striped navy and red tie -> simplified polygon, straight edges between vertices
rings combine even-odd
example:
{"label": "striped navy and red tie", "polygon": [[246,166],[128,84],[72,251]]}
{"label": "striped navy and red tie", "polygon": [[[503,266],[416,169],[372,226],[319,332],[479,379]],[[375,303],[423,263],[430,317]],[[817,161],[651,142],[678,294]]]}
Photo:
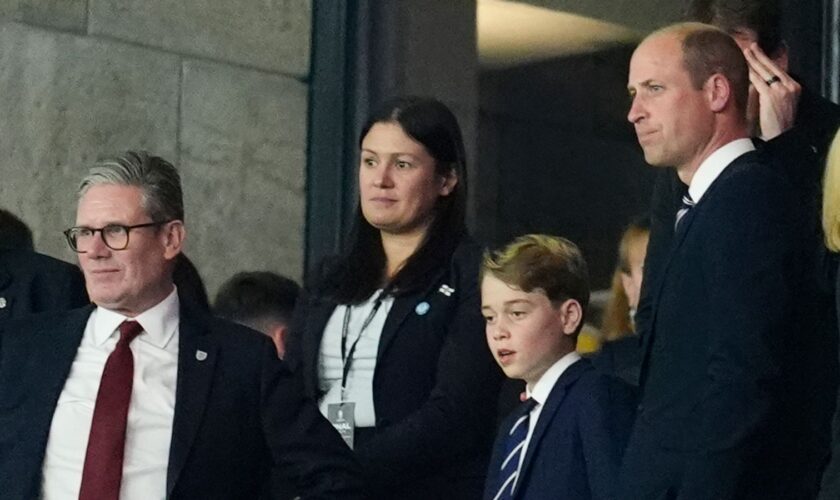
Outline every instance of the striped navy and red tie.
{"label": "striped navy and red tie", "polygon": [[514,422],[505,439],[505,446],[504,459],[501,465],[499,475],[500,485],[493,500],[509,500],[513,498],[513,493],[518,479],[520,462],[529,429],[529,419],[531,410],[536,406],[537,402],[532,399],[527,399],[517,410],[518,417]]}

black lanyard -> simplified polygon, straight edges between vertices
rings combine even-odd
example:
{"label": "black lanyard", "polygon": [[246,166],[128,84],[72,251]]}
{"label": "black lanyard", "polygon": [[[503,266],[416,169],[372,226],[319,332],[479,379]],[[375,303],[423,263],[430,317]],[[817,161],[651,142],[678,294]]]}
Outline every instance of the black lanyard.
{"label": "black lanyard", "polygon": [[341,389],[341,400],[344,401],[347,382],[354,355],[357,345],[361,338],[365,330],[369,325],[377,313],[382,303],[382,294],[380,294],[375,301],[372,309],[364,321],[357,337],[350,347],[349,353],[346,350],[346,344],[348,336],[348,331],[352,306],[348,304],[345,311],[342,327],[341,348],[341,356],[343,365]]}

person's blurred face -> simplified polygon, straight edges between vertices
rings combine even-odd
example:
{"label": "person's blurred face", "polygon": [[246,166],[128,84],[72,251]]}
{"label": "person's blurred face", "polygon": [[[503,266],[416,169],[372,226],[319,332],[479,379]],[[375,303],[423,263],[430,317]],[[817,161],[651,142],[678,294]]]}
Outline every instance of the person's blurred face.
{"label": "person's blurred face", "polygon": [[458,181],[454,174],[443,176],[436,173],[436,161],[429,153],[424,146],[407,135],[399,124],[392,122],[380,122],[373,125],[362,141],[359,175],[359,184],[362,214],[370,224],[383,232],[394,234],[412,233],[425,230],[433,219],[435,207],[440,196],[449,196]]}
{"label": "person's blurred face", "polygon": [[[131,229],[127,248],[123,250],[114,250],[105,245],[100,233],[95,234],[89,249],[84,253],[78,254],[80,265],[84,273],[89,297],[97,305],[131,317],[138,315],[163,300],[172,290],[171,270],[172,262],[180,251],[185,229],[180,221],[173,221],[164,225]],[[152,222],[142,205],[143,193],[140,187],[116,185],[94,185],[80,198],[77,211],[76,226],[99,228],[112,224],[128,226]]]}
{"label": "person's blurred face", "polygon": [[553,364],[565,354],[574,350],[576,342],[572,336],[581,318],[570,317],[568,309],[573,300],[568,300],[556,307],[542,291],[525,292],[520,289],[512,287],[488,272],[484,277],[481,285],[482,313],[485,318],[487,343],[494,357],[508,378],[524,380],[531,388]]}
{"label": "person's blurred face", "polygon": [[622,285],[628,299],[628,303],[631,310],[637,310],[642,282],[644,261],[649,238],[647,234],[638,236],[631,241],[628,247],[628,252],[627,259],[629,267],[629,273],[621,272]]}
{"label": "person's blurred face", "polygon": [[695,90],[684,64],[680,39],[671,34],[662,34],[647,39],[640,44],[631,58],[628,85],[632,103],[627,119],[634,125],[639,143],[643,150],[646,161],[649,165],[680,168],[697,162],[712,133],[715,116],[708,107],[704,89]]}

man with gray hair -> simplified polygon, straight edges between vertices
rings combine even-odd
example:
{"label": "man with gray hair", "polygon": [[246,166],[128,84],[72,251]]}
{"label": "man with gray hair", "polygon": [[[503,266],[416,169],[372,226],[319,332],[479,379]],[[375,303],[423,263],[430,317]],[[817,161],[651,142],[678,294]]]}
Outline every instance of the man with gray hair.
{"label": "man with gray hair", "polygon": [[0,332],[0,490],[4,499],[115,499],[259,498],[276,479],[293,483],[304,498],[360,498],[359,468],[341,439],[312,403],[304,398],[297,380],[277,356],[272,341],[257,332],[207,315],[180,301],[171,275],[186,236],[180,177],[173,166],[161,158],[130,151],[123,156],[98,163],[81,182],[75,226],[65,232],[70,247],[78,254],[92,306],[8,323]]}

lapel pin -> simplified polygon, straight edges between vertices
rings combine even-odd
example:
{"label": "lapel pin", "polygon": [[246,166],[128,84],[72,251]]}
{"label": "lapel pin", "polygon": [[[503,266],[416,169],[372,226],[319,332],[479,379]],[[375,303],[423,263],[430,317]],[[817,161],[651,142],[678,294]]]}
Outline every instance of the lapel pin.
{"label": "lapel pin", "polygon": [[438,291],[448,297],[450,297],[455,291],[455,289],[446,284],[442,284]]}
{"label": "lapel pin", "polygon": [[198,361],[202,361],[206,360],[208,356],[207,352],[201,350],[197,350],[195,356]]}
{"label": "lapel pin", "polygon": [[419,303],[418,303],[415,309],[416,314],[421,316],[427,314],[430,309],[430,305],[428,302],[424,301]]}
{"label": "lapel pin", "polygon": [[0,309],[2,309],[6,308],[7,304],[7,299],[6,301],[5,297],[0,297]]}

